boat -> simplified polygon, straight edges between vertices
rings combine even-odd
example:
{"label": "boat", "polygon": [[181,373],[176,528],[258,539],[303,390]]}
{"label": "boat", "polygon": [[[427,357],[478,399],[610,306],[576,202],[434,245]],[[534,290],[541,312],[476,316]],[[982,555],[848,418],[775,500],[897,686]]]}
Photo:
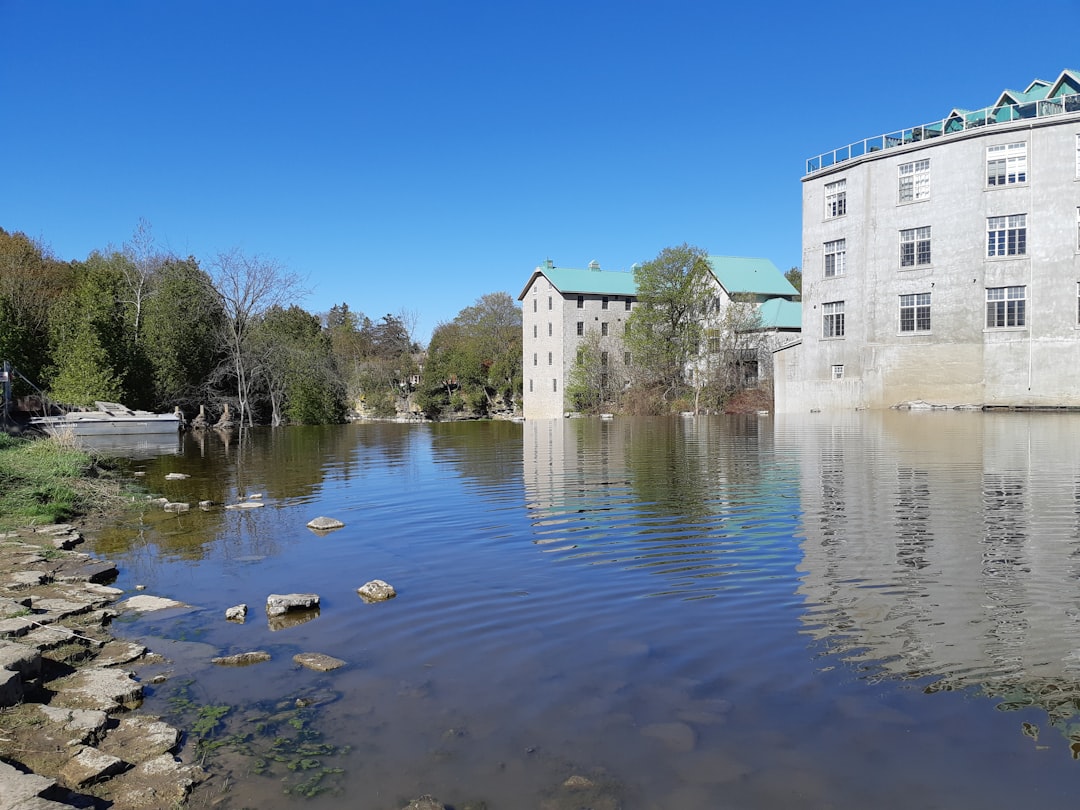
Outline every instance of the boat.
{"label": "boat", "polygon": [[58,415],[31,417],[30,426],[53,435],[74,436],[176,434],[184,424],[183,416],[178,409],[171,413],[158,413],[142,410],[135,410],[118,403],[96,401],[96,410],[70,411]]}

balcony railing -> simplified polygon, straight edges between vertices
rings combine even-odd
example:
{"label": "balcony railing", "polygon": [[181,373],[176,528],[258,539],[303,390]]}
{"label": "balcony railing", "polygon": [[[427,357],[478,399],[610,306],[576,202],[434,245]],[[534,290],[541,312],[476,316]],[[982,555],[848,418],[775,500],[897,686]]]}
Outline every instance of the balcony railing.
{"label": "balcony railing", "polygon": [[811,174],[850,159],[876,152],[991,125],[1024,119],[1040,118],[1080,111],[1080,93],[1054,98],[988,108],[972,112],[957,113],[938,121],[862,140],[812,158],[807,160],[807,175]]}

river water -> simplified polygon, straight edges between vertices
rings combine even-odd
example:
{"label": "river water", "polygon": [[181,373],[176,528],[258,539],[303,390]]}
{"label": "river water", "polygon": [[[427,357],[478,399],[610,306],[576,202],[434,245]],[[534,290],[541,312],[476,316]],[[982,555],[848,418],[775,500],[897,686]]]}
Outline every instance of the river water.
{"label": "river water", "polygon": [[[120,587],[179,599],[193,608],[117,620],[118,635],[142,639],[169,660],[139,672],[169,676],[149,690],[143,709],[192,726],[183,756],[203,760],[215,775],[198,798],[223,808],[398,808],[425,792],[456,808],[861,808],[1073,807],[1080,780],[1080,414],[862,412],[840,415],[361,425],[252,431],[242,437],[188,434],[161,456],[148,451],[129,462],[149,490],[174,500],[226,504],[260,494],[263,508],[167,514],[155,508],[101,533],[95,550],[121,565]],[[284,626],[266,620],[268,593],[319,593],[321,609]],[[326,674],[301,668],[291,660],[299,652],[320,652],[348,662]],[[272,660],[244,668],[213,666],[211,656],[265,649]],[[398,597],[367,605],[355,590],[373,578],[392,583]],[[317,515],[339,518],[346,527],[320,536],[304,525]],[[224,610],[241,602],[251,607],[244,625],[224,621]]]}

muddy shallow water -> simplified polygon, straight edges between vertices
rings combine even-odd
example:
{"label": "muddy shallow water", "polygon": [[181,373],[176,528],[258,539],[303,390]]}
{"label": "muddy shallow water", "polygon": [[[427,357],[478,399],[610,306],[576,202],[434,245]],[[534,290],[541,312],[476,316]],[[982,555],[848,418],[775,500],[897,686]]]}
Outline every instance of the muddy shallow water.
{"label": "muddy shallow water", "polygon": [[[102,533],[95,550],[121,564],[120,587],[143,586],[197,608],[120,622],[113,629],[170,657],[169,679],[152,690],[144,709],[199,725],[187,741],[218,775],[211,787],[224,807],[396,808],[426,792],[455,807],[784,808],[794,806],[853,808],[1072,806],[1080,776],[1080,416],[1066,414],[890,413],[879,414],[427,425],[380,424],[256,431],[242,437],[194,436],[131,461],[151,491],[176,500],[225,504],[260,494],[263,508],[167,514],[153,510]],[[318,592],[321,609],[288,626],[270,625],[263,610],[268,593]],[[298,652],[324,653],[347,661],[345,668],[320,674],[292,662]],[[244,668],[214,667],[211,656],[265,649],[272,660]],[[395,600],[367,605],[355,589],[376,577],[396,586]],[[341,519],[345,528],[320,536],[304,525],[320,514]],[[224,621],[224,609],[243,601],[251,610],[244,625]]]}

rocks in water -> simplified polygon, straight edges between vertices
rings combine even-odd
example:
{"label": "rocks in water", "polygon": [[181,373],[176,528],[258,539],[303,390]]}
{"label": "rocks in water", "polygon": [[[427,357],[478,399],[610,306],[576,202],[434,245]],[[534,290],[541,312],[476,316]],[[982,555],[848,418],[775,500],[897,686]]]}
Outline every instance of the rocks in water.
{"label": "rocks in water", "polygon": [[190,509],[190,504],[181,502],[169,502],[163,505],[164,511],[179,514],[188,512]]}
{"label": "rocks in water", "polygon": [[271,594],[267,597],[266,610],[268,616],[279,616],[291,611],[302,610],[311,610],[319,607],[320,598],[317,594],[309,593],[294,593],[292,594]]}
{"label": "rocks in water", "polygon": [[235,424],[230,413],[229,406],[226,402],[224,406],[224,410],[221,416],[214,426],[215,428],[224,429],[229,429],[234,428]]}
{"label": "rocks in water", "polygon": [[184,603],[167,598],[148,595],[136,595],[118,604],[119,607],[142,612],[148,612],[170,608],[183,607],[187,607]]}
{"label": "rocks in water", "polygon": [[54,682],[50,688],[57,692],[50,704],[55,707],[91,709],[109,712],[124,708],[135,708],[143,701],[143,687],[130,673],[112,668],[90,667]]}
{"label": "rocks in water", "polygon": [[214,503],[212,500],[201,500],[198,504],[200,510],[205,511],[209,511],[213,507]]}
{"label": "rocks in water", "polygon": [[84,747],[61,768],[59,775],[60,781],[68,787],[76,790],[80,790],[93,784],[104,780],[125,770],[127,766],[122,760],[91,747]]}
{"label": "rocks in water", "polygon": [[331,671],[344,666],[347,662],[324,654],[316,653],[300,653],[293,656],[294,662],[309,669],[322,672]]}
{"label": "rocks in water", "polygon": [[267,652],[261,651],[252,651],[225,656],[216,657],[211,659],[211,663],[222,666],[246,666],[271,660],[271,655]]}
{"label": "rocks in water", "polygon": [[182,473],[172,472],[166,474],[164,478],[168,481],[177,480],[184,480],[190,478],[190,475]]}
{"label": "rocks in water", "polygon": [[224,508],[228,510],[239,510],[259,508],[263,507],[265,504],[260,501],[242,501],[242,502],[226,505]]}
{"label": "rocks in water", "polygon": [[411,801],[403,810],[445,810],[445,805],[430,795],[424,795]]}
{"label": "rocks in water", "polygon": [[341,521],[336,519],[322,516],[310,520],[306,525],[310,529],[317,532],[328,532],[342,528],[346,525]]}
{"label": "rocks in water", "polygon": [[366,583],[357,590],[358,594],[367,602],[385,601],[396,596],[396,591],[393,586],[381,580],[373,580]]}
{"label": "rocks in water", "polygon": [[240,604],[229,608],[225,612],[225,616],[226,620],[244,624],[248,610],[247,604]]}

